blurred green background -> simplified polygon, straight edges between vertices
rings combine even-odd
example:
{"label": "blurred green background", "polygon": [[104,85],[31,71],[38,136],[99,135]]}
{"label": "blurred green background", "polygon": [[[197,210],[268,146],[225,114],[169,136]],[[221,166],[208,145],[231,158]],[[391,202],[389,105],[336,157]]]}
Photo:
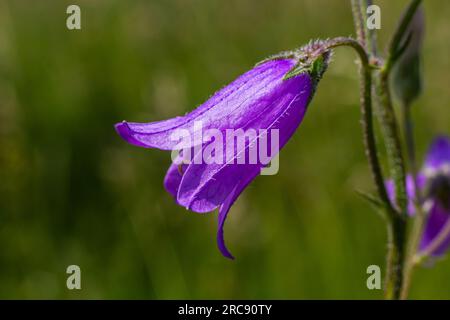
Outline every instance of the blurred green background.
{"label": "blurred green background", "polygon": [[[236,257],[235,262],[223,258],[215,246],[216,213],[198,215],[176,205],[162,187],[162,181],[170,160],[169,153],[137,148],[127,144],[116,135],[113,124],[124,119],[144,122],[164,119],[183,114],[201,103],[215,91],[268,55],[299,46],[312,39],[354,34],[349,2],[340,0],[153,0],[149,1],[111,0],[46,1],[0,0],[0,298],[171,298],[274,298],[281,299],[382,298],[381,291],[366,289],[366,266],[376,264],[384,268],[386,243],[385,226],[375,211],[354,192],[373,189],[364,155],[359,123],[356,57],[349,49],[338,49],[304,121],[292,140],[281,153],[280,172],[275,176],[260,176],[243,194],[232,209],[225,231],[228,245]],[[421,158],[435,133],[450,133],[450,92],[448,88],[450,60],[450,2],[431,0],[426,2],[427,31],[424,51],[425,75],[425,93],[414,107],[419,154]],[[446,259],[431,268],[422,268],[415,274],[411,298],[450,298],[450,260]],[[386,1],[377,1],[382,10],[381,43],[385,43],[407,1]],[[66,7],[74,2],[82,8],[82,31],[69,31],[66,27]],[[82,291],[66,289],[66,267],[72,264],[80,265],[82,272]]]}

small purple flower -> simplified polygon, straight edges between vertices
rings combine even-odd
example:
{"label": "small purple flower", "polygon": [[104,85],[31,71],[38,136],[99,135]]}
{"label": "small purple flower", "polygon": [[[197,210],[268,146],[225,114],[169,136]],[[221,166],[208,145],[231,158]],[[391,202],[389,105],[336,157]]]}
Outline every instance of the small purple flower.
{"label": "small purple flower", "polygon": [[[225,257],[234,258],[224,244],[223,227],[230,208],[245,188],[260,174],[261,170],[267,163],[259,159],[256,163],[236,164],[234,160],[244,153],[248,152],[251,146],[262,139],[259,133],[254,140],[233,148],[231,158],[222,163],[205,163],[196,161],[209,145],[210,141],[194,140],[180,148],[179,142],[172,138],[177,131],[183,130],[195,137],[198,133],[195,124],[201,122],[203,130],[213,129],[224,134],[229,129],[256,130],[279,130],[279,150],[285,145],[302,121],[318,81],[327,67],[329,52],[320,52],[320,42],[315,42],[294,52],[287,52],[270,58],[262,62],[216,93],[204,103],[188,114],[163,121],[144,123],[122,122],[115,125],[116,130],[125,141],[136,146],[166,150],[177,150],[182,149],[178,159],[169,167],[164,182],[165,189],[174,197],[177,203],[195,212],[204,213],[219,209],[217,241],[219,249]],[[189,163],[182,163],[178,161],[185,151],[192,151]],[[272,159],[278,150],[269,154]]]}
{"label": "small purple flower", "polygon": [[[416,178],[417,183],[423,194],[424,198],[423,207],[427,216],[425,227],[421,241],[419,250],[423,251],[438,237],[447,223],[450,223],[450,138],[442,136],[436,138],[432,144],[426,158],[423,168]],[[415,208],[412,200],[415,193],[414,182],[412,176],[407,176],[407,191],[409,199],[408,212],[411,216],[415,214]],[[445,239],[431,254],[434,256],[441,256],[446,252],[450,245],[450,233]],[[392,181],[387,181],[387,188],[391,199],[394,199],[394,190]]]}

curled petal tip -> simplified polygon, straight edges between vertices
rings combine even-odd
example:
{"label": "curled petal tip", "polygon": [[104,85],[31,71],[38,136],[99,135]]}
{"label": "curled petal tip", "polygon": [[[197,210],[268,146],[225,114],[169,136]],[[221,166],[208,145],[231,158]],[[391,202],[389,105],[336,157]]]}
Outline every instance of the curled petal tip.
{"label": "curled petal tip", "polygon": [[229,253],[226,254],[222,252],[222,255],[227,258],[231,260],[235,260],[235,257],[233,256]]}
{"label": "curled petal tip", "polygon": [[224,242],[223,237],[221,240],[219,236],[218,237],[217,241],[218,247],[223,256],[231,260],[234,260],[235,258],[226,247]]}
{"label": "curled petal tip", "polygon": [[130,128],[128,124],[124,119],[123,121],[114,125],[116,131],[122,139],[131,144],[142,147],[147,147],[146,145],[142,143],[134,137],[134,133]]}
{"label": "curled petal tip", "polygon": [[124,140],[129,141],[127,140],[130,135],[129,131],[129,127],[127,125],[125,120],[121,122],[115,124],[114,127],[116,131]]}

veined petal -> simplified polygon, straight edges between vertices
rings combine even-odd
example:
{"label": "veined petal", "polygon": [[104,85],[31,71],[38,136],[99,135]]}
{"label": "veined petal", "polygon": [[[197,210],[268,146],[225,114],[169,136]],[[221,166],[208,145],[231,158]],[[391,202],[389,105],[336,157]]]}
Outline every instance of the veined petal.
{"label": "veined petal", "polygon": [[[246,141],[245,149],[235,151],[232,158],[222,164],[190,164],[184,175],[179,188],[177,199],[180,204],[196,212],[205,212],[213,210],[224,201],[231,192],[235,185],[247,171],[258,173],[265,164],[261,163],[251,164],[236,164],[236,159],[246,155],[251,145],[257,145],[263,134],[259,130],[253,141]],[[279,148],[281,149],[293,134],[303,118],[306,111],[312,89],[309,76],[304,74],[286,81],[284,85],[286,90],[280,90],[281,94],[277,99],[275,104],[266,103],[269,107],[263,114],[251,121],[245,129],[249,128],[256,129],[264,129],[269,133],[274,129],[279,130]],[[276,154],[270,154],[271,158]]]}
{"label": "veined petal", "polygon": [[[203,104],[193,111],[184,116],[156,122],[144,123],[123,122],[115,125],[116,130],[122,138],[131,144],[143,147],[173,150],[179,142],[172,138],[176,129],[186,129],[194,138],[194,122],[201,122],[203,130],[210,128],[238,128],[243,126],[250,114],[257,114],[259,110],[251,110],[255,100],[265,96],[277,86],[286,73],[293,67],[296,61],[289,59],[268,61],[250,70],[216,93]],[[193,140],[191,146],[196,145]]]}
{"label": "veined petal", "polygon": [[[442,207],[439,203],[439,201],[434,201],[431,209],[427,218],[426,226],[425,227],[420,246],[420,250],[425,250],[433,241],[440,233],[450,218],[450,210]],[[450,245],[450,234],[444,241],[432,254],[434,256],[440,256],[446,252]]]}

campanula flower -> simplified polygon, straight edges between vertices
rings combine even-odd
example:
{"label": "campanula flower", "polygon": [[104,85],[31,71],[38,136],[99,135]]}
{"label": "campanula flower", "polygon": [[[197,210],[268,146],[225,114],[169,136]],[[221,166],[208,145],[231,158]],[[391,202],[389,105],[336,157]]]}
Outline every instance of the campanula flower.
{"label": "campanula flower", "polygon": [[[436,138],[432,144],[427,154],[423,168],[416,177],[417,184],[420,189],[423,196],[423,208],[427,216],[425,226],[419,248],[420,251],[425,250],[440,234],[447,223],[450,223],[450,138],[443,136]],[[407,176],[407,191],[409,200],[408,207],[408,211],[409,215],[415,215],[415,207],[413,201],[415,194],[414,182],[412,176]],[[431,254],[433,256],[441,256],[446,252],[450,245],[450,233],[444,240]],[[394,190],[392,181],[387,181],[387,188],[391,201],[394,197]]]}
{"label": "campanula flower", "polygon": [[[164,180],[164,187],[175,199],[178,204],[198,213],[205,213],[219,208],[217,240],[218,246],[223,255],[229,258],[233,258],[224,243],[223,226],[230,208],[243,191],[288,141],[302,121],[317,84],[327,66],[330,53],[320,49],[320,42],[314,42],[296,51],[281,53],[260,63],[217,92],[199,107],[185,115],[162,121],[146,123],[122,122],[115,125],[116,131],[128,143],[141,147],[180,151],[169,168]],[[278,150],[271,150],[266,162],[259,157],[254,161],[238,161],[246,158],[252,147],[260,143],[269,131],[277,131]],[[229,130],[240,130],[245,133],[252,129],[255,134],[246,136],[245,143],[228,148],[229,139],[222,137],[227,135]],[[206,130],[213,131],[214,139],[205,139],[201,133]],[[218,159],[211,161],[204,159],[205,153]],[[218,146],[223,145],[223,150],[216,148],[211,153],[211,145]],[[184,134],[182,143],[180,139],[180,131]],[[268,139],[273,141],[274,137],[269,135]]]}

